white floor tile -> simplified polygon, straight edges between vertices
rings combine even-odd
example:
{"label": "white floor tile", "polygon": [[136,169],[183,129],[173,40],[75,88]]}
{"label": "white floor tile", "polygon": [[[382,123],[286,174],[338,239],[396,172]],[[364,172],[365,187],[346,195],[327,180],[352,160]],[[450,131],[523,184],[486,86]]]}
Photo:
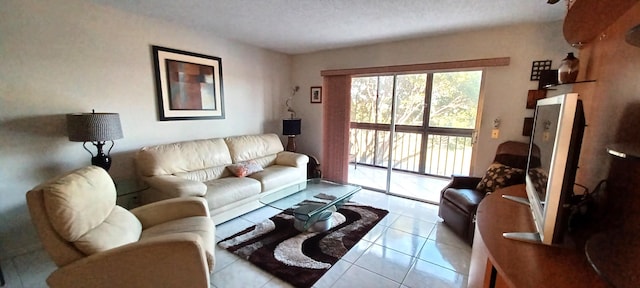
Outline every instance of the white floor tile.
{"label": "white floor tile", "polygon": [[358,259],[355,264],[370,271],[383,276],[399,283],[403,281],[413,262],[414,258],[410,256],[382,246],[374,244]]}
{"label": "white floor tile", "polygon": [[247,228],[252,226],[256,224],[243,218],[239,217],[228,221],[221,224],[216,225],[216,238],[218,241],[226,238],[232,235],[241,231],[246,228]]}
{"label": "white floor tile", "polygon": [[293,286],[286,282],[278,278],[274,277],[267,283],[263,286],[261,287],[264,288],[294,288]]}
{"label": "white floor tile", "polygon": [[[23,287],[22,284],[20,277],[14,265],[12,260],[8,259],[0,262],[4,276],[6,285],[3,288],[9,287],[14,288],[19,288]],[[46,280],[42,279],[40,280],[43,282]]]}
{"label": "white floor tile", "polygon": [[457,247],[441,243],[436,242],[432,240],[428,240],[423,247],[419,254],[418,258],[435,264],[451,270],[453,270],[465,275],[468,275],[471,253],[466,249],[461,249]]}
{"label": "white floor tile", "polygon": [[435,223],[430,222],[407,216],[401,215],[388,227],[399,230],[416,235],[426,238],[428,238],[431,232],[435,226]]}
{"label": "white floor tile", "polygon": [[47,253],[43,250],[37,250],[32,252],[18,256],[13,259],[16,271],[20,277],[23,287],[47,287],[45,280],[51,273],[57,269],[56,265],[52,261]]}
{"label": "white floor tile", "polygon": [[381,225],[389,227],[387,226],[389,226],[402,215],[396,213],[392,213],[390,212],[377,224]]}
{"label": "white floor tile", "polygon": [[238,261],[241,259],[239,257],[223,248],[220,247],[216,245],[215,250],[215,262],[214,273],[215,273],[225,268],[236,261]]}
{"label": "white floor tile", "polygon": [[223,269],[215,273],[211,277],[211,284],[217,287],[231,288],[260,287],[264,285],[274,277],[266,272],[244,260],[238,260]]}
{"label": "white floor tile", "polygon": [[351,201],[366,205],[368,205],[382,209],[389,210],[389,196],[382,193],[377,192],[369,190],[363,189],[357,193],[352,197]]}
{"label": "white floor tile", "polygon": [[387,229],[387,227],[383,225],[379,224],[378,224],[372,228],[368,233],[363,236],[362,240],[365,240],[371,242],[375,242]]}
{"label": "white floor tile", "polygon": [[415,288],[429,287],[434,288],[467,287],[467,278],[463,275],[431,263],[418,259],[410,270],[402,284],[408,287]]}
{"label": "white floor tile", "polygon": [[332,287],[333,288],[339,288],[368,287],[387,288],[385,287],[394,288],[399,287],[400,283],[395,282],[389,279],[370,271],[355,265],[352,265]]}
{"label": "white floor tile", "polygon": [[267,206],[261,208],[245,214],[241,216],[240,217],[253,223],[259,223],[276,215],[282,212],[282,210],[278,210],[278,209]]}
{"label": "white floor tile", "polygon": [[468,249],[470,252],[471,246],[463,240],[448,227],[442,222],[438,222],[435,227],[432,231],[428,238],[437,242],[444,243],[449,245],[458,247],[462,249]]}
{"label": "white floor tile", "polygon": [[341,259],[332,266],[312,287],[315,288],[328,288],[332,286],[352,265],[352,264],[348,262]]}
{"label": "white floor tile", "polygon": [[420,250],[424,244],[426,242],[427,238],[390,228],[389,227],[374,243],[385,247],[393,249],[411,256],[417,256]]}
{"label": "white floor tile", "polygon": [[372,244],[373,243],[365,240],[361,240],[355,245],[340,259],[351,263],[355,263],[358,259]]}
{"label": "white floor tile", "polygon": [[437,215],[437,209],[434,209],[435,205],[420,202],[398,197],[390,197],[390,205],[389,209],[395,213],[397,213],[430,222],[435,223],[440,219]]}

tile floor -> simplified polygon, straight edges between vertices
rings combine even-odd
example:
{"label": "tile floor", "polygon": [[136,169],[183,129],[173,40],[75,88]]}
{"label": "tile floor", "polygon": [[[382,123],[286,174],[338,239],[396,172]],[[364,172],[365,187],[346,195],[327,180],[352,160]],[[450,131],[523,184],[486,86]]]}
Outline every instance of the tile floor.
{"label": "tile floor", "polygon": [[[466,287],[471,253],[471,248],[454,235],[442,223],[437,214],[437,206],[371,191],[363,190],[354,196],[353,201],[389,210],[389,214],[323,276],[313,287],[328,287]],[[216,252],[216,267],[211,279],[211,287],[218,288],[247,287],[291,287],[286,283],[259,269],[223,249],[219,248]],[[56,268],[42,249],[10,259],[3,260],[1,264],[7,283],[6,287],[46,287],[45,278]],[[217,241],[280,212],[272,208],[265,207],[217,226]]]}

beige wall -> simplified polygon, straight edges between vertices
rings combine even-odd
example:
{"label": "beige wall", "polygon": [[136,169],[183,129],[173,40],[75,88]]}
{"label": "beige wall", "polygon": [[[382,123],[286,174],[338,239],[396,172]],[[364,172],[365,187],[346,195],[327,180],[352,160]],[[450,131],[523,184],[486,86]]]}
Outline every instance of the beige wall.
{"label": "beige wall", "polygon": [[[25,205],[25,194],[27,190],[47,179],[63,172],[90,164],[90,157],[81,144],[67,141],[64,114],[75,112],[119,112],[125,136],[117,141],[112,153],[114,164],[110,172],[114,178],[134,178],[132,158],[134,151],[145,145],[200,138],[279,131],[281,118],[285,115],[284,100],[289,96],[291,60],[289,56],[226,40],[207,33],[93,4],[89,1],[67,0],[60,1],[4,0],[0,2],[0,100],[0,258],[30,250],[39,245]],[[179,121],[158,122],[153,66],[150,44],[222,57],[226,120]]]}
{"label": "beige wall", "polygon": [[[534,111],[525,109],[527,90],[537,88],[537,81],[529,81],[532,61],[551,59],[555,70],[567,53],[575,51],[565,41],[562,35],[562,22],[544,24],[513,26],[415,40],[320,52],[293,57],[293,84],[301,86],[302,93],[296,96],[295,105],[298,116],[303,119],[302,135],[297,138],[299,150],[316,155],[321,159],[321,140],[322,104],[309,104],[309,86],[321,86],[322,80],[320,74],[321,70],[439,62],[500,57],[511,57],[511,64],[506,67],[488,68],[485,73],[484,92],[484,103],[481,126],[479,131],[477,161],[472,174],[481,175],[493,159],[497,145],[506,140],[528,141],[528,137],[521,136],[524,117],[532,117]],[[494,118],[501,118],[500,135],[498,139],[490,138]],[[569,92],[570,87],[565,90],[550,91],[549,95]]]}

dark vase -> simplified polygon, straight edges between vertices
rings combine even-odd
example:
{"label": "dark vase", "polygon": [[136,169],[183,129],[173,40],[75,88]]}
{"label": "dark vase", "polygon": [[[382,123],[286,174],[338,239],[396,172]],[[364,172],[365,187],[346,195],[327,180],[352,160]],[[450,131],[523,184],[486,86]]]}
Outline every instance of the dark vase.
{"label": "dark vase", "polygon": [[568,53],[567,57],[561,61],[561,64],[558,70],[558,80],[559,84],[573,83],[576,81],[579,70],[579,59],[574,56],[573,53]]}

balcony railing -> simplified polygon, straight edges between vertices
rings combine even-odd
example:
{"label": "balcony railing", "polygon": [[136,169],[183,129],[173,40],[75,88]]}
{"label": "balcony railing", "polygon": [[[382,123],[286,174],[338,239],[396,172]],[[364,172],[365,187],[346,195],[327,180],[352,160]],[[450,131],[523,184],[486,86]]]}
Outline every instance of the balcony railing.
{"label": "balcony railing", "polygon": [[[468,175],[470,170],[472,147],[471,131],[467,137],[459,133],[435,132],[429,133],[410,131],[408,132],[396,132],[392,152],[393,157],[392,168],[394,169],[422,174],[443,176],[448,177],[453,174]],[[350,128],[350,134],[351,144],[350,151],[357,163],[380,167],[388,167],[390,146],[389,141],[390,131],[378,128]]]}

